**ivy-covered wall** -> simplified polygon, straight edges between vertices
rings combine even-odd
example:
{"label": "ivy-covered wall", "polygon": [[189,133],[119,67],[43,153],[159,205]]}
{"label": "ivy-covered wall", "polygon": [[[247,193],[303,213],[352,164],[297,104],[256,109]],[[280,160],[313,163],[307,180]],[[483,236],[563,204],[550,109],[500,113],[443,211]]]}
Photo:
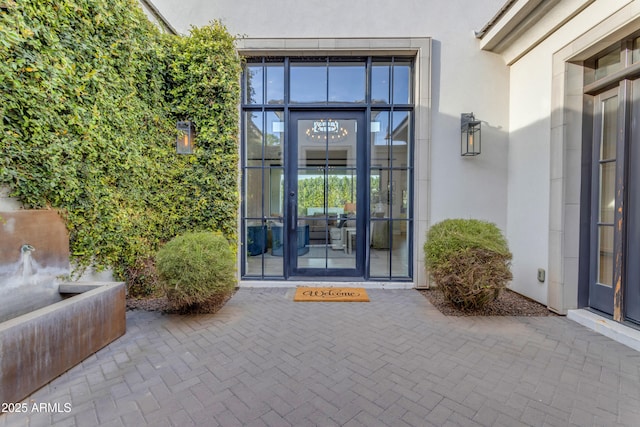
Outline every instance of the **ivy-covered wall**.
{"label": "ivy-covered wall", "polygon": [[[6,0],[0,2],[0,186],[5,185],[28,208],[51,208],[61,211],[70,232],[72,256],[79,265],[111,266],[122,279],[136,272],[162,243],[185,231],[220,229],[231,241],[236,241],[237,214],[238,111],[240,62],[234,48],[234,39],[217,21],[184,37],[162,34],[146,17],[135,0]],[[175,153],[176,120],[193,119],[197,130],[196,155],[182,156]]]}

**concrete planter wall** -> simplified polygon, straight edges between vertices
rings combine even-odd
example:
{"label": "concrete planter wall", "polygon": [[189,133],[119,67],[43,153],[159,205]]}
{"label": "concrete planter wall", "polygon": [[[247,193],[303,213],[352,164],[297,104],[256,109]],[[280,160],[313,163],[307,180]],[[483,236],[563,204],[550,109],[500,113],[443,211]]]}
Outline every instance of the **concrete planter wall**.
{"label": "concrete planter wall", "polygon": [[77,283],[75,284],[61,284],[59,290],[61,294],[78,294],[59,302],[4,322],[0,324],[0,402],[18,402],[97,351],[124,334],[126,329],[125,304],[125,283],[95,283],[87,284]]}

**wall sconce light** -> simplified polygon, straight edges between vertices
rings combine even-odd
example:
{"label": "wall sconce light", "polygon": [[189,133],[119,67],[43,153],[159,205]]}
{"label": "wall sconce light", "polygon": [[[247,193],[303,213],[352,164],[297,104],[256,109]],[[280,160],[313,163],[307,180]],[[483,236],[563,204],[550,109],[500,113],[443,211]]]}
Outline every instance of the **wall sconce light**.
{"label": "wall sconce light", "polygon": [[177,121],[177,129],[176,152],[179,154],[193,154],[195,130],[193,122],[189,121]]}
{"label": "wall sconce light", "polygon": [[476,120],[473,113],[461,113],[461,156],[478,156],[481,152],[481,121]]}

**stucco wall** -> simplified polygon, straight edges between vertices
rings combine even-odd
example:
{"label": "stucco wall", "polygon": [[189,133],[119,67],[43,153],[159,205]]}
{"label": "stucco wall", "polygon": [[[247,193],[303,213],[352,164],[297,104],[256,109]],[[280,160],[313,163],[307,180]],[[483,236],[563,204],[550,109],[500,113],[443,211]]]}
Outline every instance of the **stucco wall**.
{"label": "stucco wall", "polygon": [[537,268],[548,269],[549,178],[551,80],[551,55],[543,49],[536,49],[511,67],[510,86],[510,134],[508,164],[508,217],[507,236],[514,257],[512,267],[514,278],[511,288],[533,299],[546,304],[547,300],[547,279],[543,284],[537,280]]}
{"label": "stucco wall", "polygon": [[[580,86],[574,94],[565,89],[581,83],[572,82],[575,76],[567,72],[566,62],[586,48],[593,54],[615,40],[602,41],[601,37],[605,37],[634,17],[639,1],[618,1],[598,0],[587,7],[513,64],[510,71],[508,205],[507,235],[514,255],[512,288],[561,312],[577,307],[578,275],[580,165],[580,121],[570,125],[567,119],[582,116]],[[546,283],[539,283],[536,278],[537,268],[544,268],[548,271]],[[535,28],[519,37],[520,44],[529,37],[528,44],[534,43]],[[581,47],[573,46],[580,37],[590,40]],[[561,58],[556,53],[562,50],[569,52]],[[617,18],[610,24],[605,23],[617,14]],[[558,22],[566,17],[554,17]],[[592,32],[590,38],[582,36]]]}

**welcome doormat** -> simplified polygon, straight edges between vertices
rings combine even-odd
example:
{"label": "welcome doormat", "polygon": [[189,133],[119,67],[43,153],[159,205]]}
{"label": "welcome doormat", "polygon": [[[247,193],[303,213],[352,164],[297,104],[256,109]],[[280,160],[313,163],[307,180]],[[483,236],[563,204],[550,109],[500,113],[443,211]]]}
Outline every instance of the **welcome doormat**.
{"label": "welcome doormat", "polygon": [[346,288],[326,287],[322,288],[314,287],[298,287],[294,297],[294,301],[299,302],[369,302],[368,296],[364,288]]}

